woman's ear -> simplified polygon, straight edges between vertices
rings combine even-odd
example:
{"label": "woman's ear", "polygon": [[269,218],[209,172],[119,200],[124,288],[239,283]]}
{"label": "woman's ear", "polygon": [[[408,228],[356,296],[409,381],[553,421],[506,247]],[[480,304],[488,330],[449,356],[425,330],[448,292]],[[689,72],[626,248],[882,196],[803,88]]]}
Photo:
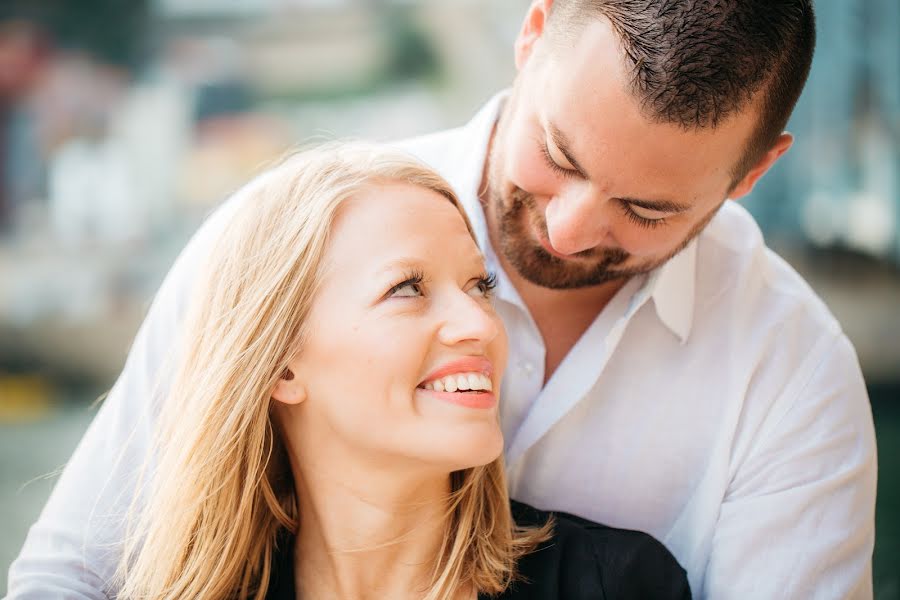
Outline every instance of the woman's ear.
{"label": "woman's ear", "polygon": [[282,374],[275,387],[272,393],[272,398],[284,404],[293,405],[301,404],[306,398],[306,392],[305,388],[289,367]]}

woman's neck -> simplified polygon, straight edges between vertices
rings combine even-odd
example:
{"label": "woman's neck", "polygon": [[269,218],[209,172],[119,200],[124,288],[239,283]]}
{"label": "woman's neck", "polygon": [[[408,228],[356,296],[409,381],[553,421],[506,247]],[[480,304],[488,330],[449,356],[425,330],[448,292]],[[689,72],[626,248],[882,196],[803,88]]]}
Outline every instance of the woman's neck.
{"label": "woman's neck", "polygon": [[300,526],[295,545],[295,579],[300,598],[335,598],[344,600],[421,598],[431,579],[447,526],[446,511],[450,477],[444,475],[404,475],[389,471],[367,470],[364,477],[343,471],[305,469],[303,473],[295,473],[300,521]]}

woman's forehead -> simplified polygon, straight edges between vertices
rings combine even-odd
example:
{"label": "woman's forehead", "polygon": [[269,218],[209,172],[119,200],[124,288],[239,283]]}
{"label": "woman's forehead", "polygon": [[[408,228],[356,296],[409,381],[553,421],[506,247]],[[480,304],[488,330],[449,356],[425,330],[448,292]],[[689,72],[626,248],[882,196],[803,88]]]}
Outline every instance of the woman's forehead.
{"label": "woman's forehead", "polygon": [[365,264],[371,269],[373,263],[383,263],[412,258],[423,260],[452,257],[467,261],[474,257],[481,261],[481,255],[458,208],[446,197],[432,190],[409,184],[397,184],[373,185],[344,202],[334,223],[327,252],[328,262],[334,265],[338,263]]}

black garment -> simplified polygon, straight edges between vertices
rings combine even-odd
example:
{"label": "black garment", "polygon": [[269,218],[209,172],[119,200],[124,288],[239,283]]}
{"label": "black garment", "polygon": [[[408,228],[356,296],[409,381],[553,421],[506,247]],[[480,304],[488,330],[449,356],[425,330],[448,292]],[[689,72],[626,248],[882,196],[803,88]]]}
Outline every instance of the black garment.
{"label": "black garment", "polygon": [[[662,544],[645,533],[604,526],[566,513],[548,513],[517,502],[512,502],[511,507],[515,522],[524,526],[540,526],[553,514],[555,522],[552,538],[519,561],[519,579],[494,600],[617,600],[646,599],[689,600],[691,595],[685,571]],[[286,539],[276,556],[273,566],[273,579],[266,600],[294,600],[292,539]],[[478,600],[489,600],[488,596],[480,595]]]}

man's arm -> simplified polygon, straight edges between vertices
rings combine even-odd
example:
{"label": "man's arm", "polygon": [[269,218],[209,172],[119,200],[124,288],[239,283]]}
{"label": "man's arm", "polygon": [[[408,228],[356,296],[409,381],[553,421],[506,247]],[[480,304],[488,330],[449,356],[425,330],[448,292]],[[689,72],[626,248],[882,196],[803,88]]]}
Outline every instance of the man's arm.
{"label": "man's arm", "polygon": [[125,515],[134,496],[136,478],[149,453],[153,420],[172,354],[178,342],[180,325],[188,306],[193,285],[217,237],[248,188],[244,188],[209,218],[182,252],[164,281],[135,339],[123,370],[64,470],[38,520],[31,528],[21,552],[9,569],[8,599],[105,599],[112,591],[110,584],[120,557]]}
{"label": "man's arm", "polygon": [[844,334],[837,332],[811,358],[816,364],[802,380],[793,381],[754,437],[753,445],[736,468],[719,516],[701,596],[709,598],[732,598],[827,599],[872,597],[871,560],[874,543],[874,516],[876,485],[876,447],[870,406],[855,352]]}

